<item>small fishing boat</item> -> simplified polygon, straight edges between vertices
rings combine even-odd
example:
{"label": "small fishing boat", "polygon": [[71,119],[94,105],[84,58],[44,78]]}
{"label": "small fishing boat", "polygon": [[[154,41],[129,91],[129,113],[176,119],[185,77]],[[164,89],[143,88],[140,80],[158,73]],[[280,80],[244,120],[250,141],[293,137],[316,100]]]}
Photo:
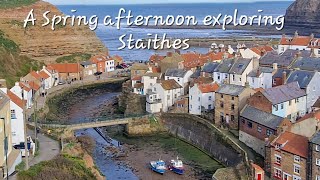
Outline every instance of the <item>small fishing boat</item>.
{"label": "small fishing boat", "polygon": [[182,161],[178,159],[178,156],[176,160],[171,160],[170,165],[169,164],[168,169],[172,171],[177,174],[181,175],[184,174],[184,170],[183,163]]}
{"label": "small fishing boat", "polygon": [[164,174],[166,170],[166,166],[164,161],[159,159],[158,161],[151,161],[150,164],[151,170],[153,170],[153,171],[163,175]]}

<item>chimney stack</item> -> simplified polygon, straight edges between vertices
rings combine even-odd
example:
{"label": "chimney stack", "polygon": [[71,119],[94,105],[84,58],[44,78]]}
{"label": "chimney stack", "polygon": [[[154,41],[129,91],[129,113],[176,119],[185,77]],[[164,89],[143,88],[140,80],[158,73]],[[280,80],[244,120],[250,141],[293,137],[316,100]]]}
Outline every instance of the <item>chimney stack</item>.
{"label": "chimney stack", "polygon": [[273,63],[273,69],[276,70],[278,69],[278,64],[277,63]]}
{"label": "chimney stack", "polygon": [[167,57],[172,57],[172,55],[173,53],[169,51],[167,53]]}
{"label": "chimney stack", "polygon": [[285,70],[284,69],[282,76],[282,83],[283,85],[286,84],[287,76],[287,74]]}
{"label": "chimney stack", "polygon": [[260,73],[260,67],[259,69],[258,67],[256,76],[259,77]]}

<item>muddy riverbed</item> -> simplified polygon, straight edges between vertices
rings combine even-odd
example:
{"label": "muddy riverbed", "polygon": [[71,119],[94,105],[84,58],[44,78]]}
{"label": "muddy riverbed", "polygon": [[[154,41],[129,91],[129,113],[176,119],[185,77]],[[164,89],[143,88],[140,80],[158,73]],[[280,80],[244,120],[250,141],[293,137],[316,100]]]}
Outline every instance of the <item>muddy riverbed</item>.
{"label": "muddy riverbed", "polygon": [[[186,143],[168,135],[163,135],[147,137],[128,138],[122,135],[123,126],[113,126],[113,127],[93,129],[85,129],[74,132],[77,137],[85,135],[93,138],[96,142],[96,146],[93,153],[93,157],[96,165],[107,179],[156,179],[210,179],[215,170],[222,167],[222,165],[194,147]],[[63,100],[67,101],[68,107],[65,111],[59,110],[60,116],[67,117],[69,123],[74,123],[88,121],[98,117],[111,115],[117,112],[117,97],[120,91],[113,91],[93,88],[89,90],[74,91],[72,95],[64,96]],[[153,172],[149,169],[148,163],[153,160],[162,159],[167,162],[178,157],[184,161],[186,173],[180,176],[168,171],[165,175],[160,175]],[[56,101],[56,107],[62,102]]]}

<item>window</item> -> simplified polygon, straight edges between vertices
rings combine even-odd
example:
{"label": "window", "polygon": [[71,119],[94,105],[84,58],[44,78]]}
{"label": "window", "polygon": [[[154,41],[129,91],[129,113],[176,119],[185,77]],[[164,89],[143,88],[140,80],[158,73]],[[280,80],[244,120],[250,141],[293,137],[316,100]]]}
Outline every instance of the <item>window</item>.
{"label": "window", "polygon": [[221,100],[220,105],[220,107],[223,108],[224,106],[223,102]]}
{"label": "window", "polygon": [[212,98],[212,96],[209,96],[208,100],[211,100]]}
{"label": "window", "polygon": [[198,99],[199,103],[201,99],[199,96]]}
{"label": "window", "polygon": [[295,164],[294,165],[294,173],[299,174],[300,174],[300,166]]}
{"label": "window", "polygon": [[177,82],[180,82],[180,78],[176,79],[179,81]]}
{"label": "window", "polygon": [[272,135],[273,133],[273,131],[268,129],[267,128],[266,134],[268,137]]}
{"label": "window", "polygon": [[275,164],[280,165],[281,165],[281,156],[277,155],[275,155]]}
{"label": "window", "polygon": [[293,101],[289,100],[289,106],[291,106],[292,102]]}
{"label": "window", "polygon": [[220,80],[220,73],[217,74],[217,79]]}
{"label": "window", "polygon": [[318,153],[320,150],[320,149],[319,145],[317,145],[316,144],[315,149]]}
{"label": "window", "polygon": [[239,78],[239,82],[241,82],[241,78]]}
{"label": "window", "polygon": [[211,110],[212,109],[212,105],[210,105],[212,104],[208,105],[208,109]]}
{"label": "window", "polygon": [[190,96],[191,101],[192,100],[192,96]]}
{"label": "window", "polygon": [[295,101],[297,103],[299,103],[299,98],[296,98]]}
{"label": "window", "polygon": [[289,177],[292,175],[286,174],[288,173],[283,173],[283,180],[289,180]]}
{"label": "window", "polygon": [[296,163],[300,163],[300,156],[294,155],[294,162]]}
{"label": "window", "polygon": [[245,124],[245,120],[243,119],[242,118],[242,123]]}
{"label": "window", "polygon": [[262,128],[259,126],[258,125],[257,130],[260,134],[262,132]]}
{"label": "window", "polygon": [[234,115],[231,115],[231,121],[234,121],[235,119]]}
{"label": "window", "polygon": [[231,106],[231,110],[234,110],[235,109],[235,105],[233,103]]}
{"label": "window", "polygon": [[15,110],[11,110],[11,119],[16,119],[16,114]]}
{"label": "window", "polygon": [[190,109],[192,109],[192,105],[190,105]]}
{"label": "window", "polygon": [[247,124],[249,128],[252,128],[253,126],[254,125],[250,122],[247,123],[249,124]]}
{"label": "window", "polygon": [[275,168],[274,171],[274,177],[279,178],[281,179],[282,171],[279,169]]}
{"label": "window", "polygon": [[320,159],[316,158],[316,165],[319,166],[320,166]]}
{"label": "window", "polygon": [[278,111],[278,105],[273,105],[273,106],[275,109],[275,111]]}
{"label": "window", "polygon": [[177,94],[176,95],[175,93],[174,98],[177,98]]}
{"label": "window", "polygon": [[234,82],[235,80],[235,75],[232,75],[232,78]]}
{"label": "window", "polygon": [[234,100],[234,99],[233,95],[231,99]]}
{"label": "window", "polygon": [[170,100],[170,95],[167,95],[167,100]]}
{"label": "window", "polygon": [[154,86],[154,91],[156,91],[156,88]]}
{"label": "window", "polygon": [[200,106],[198,106],[198,110],[200,110]]}
{"label": "window", "polygon": [[293,180],[301,180],[301,177],[294,175],[293,176]]}
{"label": "window", "polygon": [[284,108],[284,104],[282,102],[281,107],[282,110]]}
{"label": "window", "polygon": [[223,98],[223,94],[221,94],[221,98]]}

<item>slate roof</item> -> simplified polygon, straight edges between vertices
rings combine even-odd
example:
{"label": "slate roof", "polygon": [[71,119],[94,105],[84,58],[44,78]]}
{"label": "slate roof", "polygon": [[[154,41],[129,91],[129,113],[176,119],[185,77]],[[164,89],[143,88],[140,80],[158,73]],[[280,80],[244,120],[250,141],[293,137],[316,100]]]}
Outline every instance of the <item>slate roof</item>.
{"label": "slate roof", "polygon": [[237,85],[227,84],[220,86],[217,92],[221,94],[225,94],[235,96],[237,96],[241,94],[245,88],[245,87]]}
{"label": "slate roof", "polygon": [[166,90],[171,90],[181,88],[183,87],[179,85],[175,80],[171,79],[172,80],[164,80],[159,84]]}
{"label": "slate roof", "polygon": [[288,101],[294,99],[304,96],[306,96],[306,92],[304,90],[300,89],[299,85],[297,82],[293,82],[287,84],[271,88],[267,89],[265,89],[262,93],[273,105]]}
{"label": "slate roof", "polygon": [[320,108],[320,96],[315,103],[314,103],[312,107],[316,107]]}
{"label": "slate roof", "polygon": [[320,71],[320,58],[304,57],[299,58],[293,65],[292,68],[298,68],[302,70],[315,71],[315,70]]}
{"label": "slate roof", "polygon": [[205,64],[202,71],[208,73],[213,73],[215,69],[219,64],[220,63],[215,62],[211,62],[206,64]]}
{"label": "slate roof", "polygon": [[315,72],[304,71],[296,70],[297,71],[293,71],[290,75],[287,80],[287,83],[296,82],[298,82],[300,87],[301,88],[305,88],[307,87],[314,76],[315,74]]}
{"label": "slate roof", "polygon": [[201,70],[199,69],[197,69],[191,76],[190,78],[196,78],[200,77],[201,73]]}
{"label": "slate roof", "polygon": [[247,75],[250,77],[257,77],[258,76],[262,73],[271,73],[275,70],[273,68],[265,67],[259,67],[260,74],[259,75],[257,74],[258,70],[257,72],[258,69],[253,70]]}
{"label": "slate roof", "polygon": [[86,61],[79,63],[83,66],[90,65],[94,64],[90,61]]}
{"label": "slate roof", "polygon": [[169,68],[169,70],[168,68],[165,74],[165,76],[176,77],[184,77],[187,72],[187,70],[179,69],[174,68],[173,70],[173,68]]}
{"label": "slate roof", "polygon": [[0,90],[0,109],[2,109],[6,104],[7,103],[10,101],[9,97],[4,93]]}
{"label": "slate roof", "polygon": [[251,61],[251,59],[247,59],[241,58],[240,59],[236,59],[235,62],[229,71],[232,74],[237,74],[241,75],[245,70],[247,68]]}
{"label": "slate roof", "polygon": [[276,130],[277,128],[283,120],[283,118],[260,110],[248,105],[242,111],[240,115],[241,116],[247,119],[262,125],[269,128]]}
{"label": "slate roof", "polygon": [[229,71],[234,63],[234,60],[232,59],[226,59],[222,61],[220,61],[222,62],[218,65],[214,71],[215,72],[225,73],[229,73]]}
{"label": "slate roof", "polygon": [[315,144],[316,144],[320,145],[320,132],[316,132],[318,133],[314,134],[310,141],[311,142]]}
{"label": "slate roof", "polygon": [[287,69],[278,69],[276,73],[273,75],[273,79],[276,78],[282,78],[283,76],[283,72],[286,72],[287,76],[288,77],[289,77],[292,71],[293,70]]}
{"label": "slate roof", "polygon": [[[261,65],[265,65],[272,66],[273,63],[276,63],[281,66],[287,67],[293,63],[293,62],[296,58],[296,55],[300,52],[297,50],[289,50],[291,49],[287,50],[283,53],[279,55],[277,52],[278,51],[272,51],[267,53],[260,59],[260,63]],[[299,55],[302,57],[308,57],[312,54],[311,53],[310,51],[300,51],[301,54]]]}
{"label": "slate roof", "polygon": [[156,77],[159,78],[161,77],[161,73],[147,73],[142,76]]}

